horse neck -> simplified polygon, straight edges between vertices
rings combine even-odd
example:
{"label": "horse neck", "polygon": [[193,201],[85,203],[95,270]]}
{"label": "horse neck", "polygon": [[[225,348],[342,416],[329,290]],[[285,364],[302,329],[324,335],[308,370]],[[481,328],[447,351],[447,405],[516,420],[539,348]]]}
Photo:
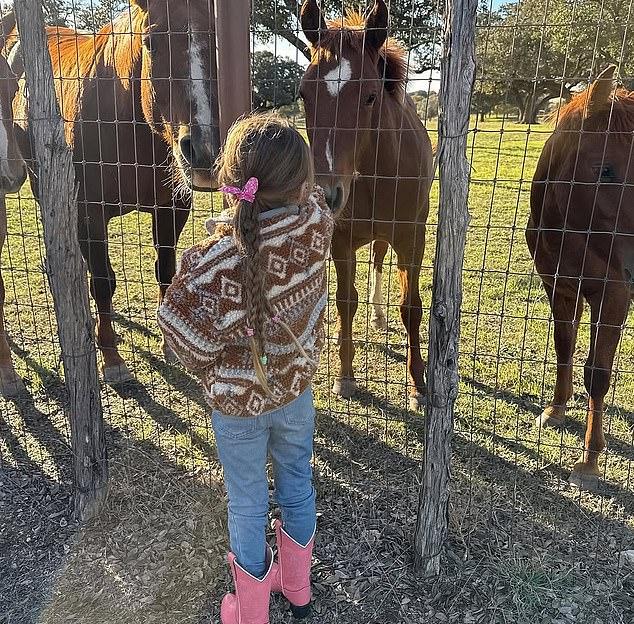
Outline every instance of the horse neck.
{"label": "horse neck", "polygon": [[76,77],[82,80],[59,80],[63,99],[71,119],[90,121],[97,115],[99,119],[110,121],[139,119],[140,108],[140,84],[142,60],[142,45],[140,35],[143,29],[143,15],[135,8],[133,13],[122,15],[111,24],[105,26],[95,35],[78,33],[70,29],[49,29],[49,46],[55,75],[63,78]]}
{"label": "horse neck", "polygon": [[[420,136],[424,129],[418,117],[407,104],[406,96],[386,94],[381,104],[375,107],[372,119],[372,127],[376,128],[382,132],[371,132],[369,141],[366,148],[360,155],[357,167],[360,173],[367,175],[392,176],[398,174],[404,162],[414,163],[417,159],[416,155],[421,154]],[[388,130],[394,131],[388,137]],[[401,129],[407,130],[402,133]],[[407,154],[407,158],[402,157]]]}

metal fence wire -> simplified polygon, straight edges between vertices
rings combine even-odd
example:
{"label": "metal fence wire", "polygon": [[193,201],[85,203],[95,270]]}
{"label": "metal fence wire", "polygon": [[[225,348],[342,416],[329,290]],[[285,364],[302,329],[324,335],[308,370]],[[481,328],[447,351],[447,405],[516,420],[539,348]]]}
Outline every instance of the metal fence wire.
{"label": "metal fence wire", "polygon": [[[464,261],[452,269],[462,279],[447,534],[437,579],[424,579],[414,571],[414,542],[429,427],[425,379],[418,354],[427,360],[433,292],[439,217],[439,168],[450,166],[436,148],[456,136],[439,137],[448,103],[441,87],[441,65],[469,48],[442,46],[449,18],[470,3],[430,0],[350,1],[238,0],[42,0],[58,97],[78,180],[78,235],[90,272],[110,476],[108,495],[99,513],[85,522],[73,516],[73,458],[68,420],[69,401],[47,271],[47,258],[33,177],[20,187],[21,153],[31,168],[35,148],[29,137],[23,56],[9,3],[3,1],[3,56],[0,60],[0,180],[6,209],[0,208],[0,252],[5,295],[0,347],[0,622],[50,624],[65,622],[115,623],[219,621],[219,601],[228,587],[226,504],[207,404],[196,379],[165,355],[155,316],[161,282],[164,291],[183,251],[206,236],[205,220],[224,208],[209,175],[228,122],[238,115],[246,61],[250,61],[251,105],[258,110],[274,110],[291,120],[311,142],[317,180],[342,212],[328,267],[327,343],[313,384],[317,410],[314,462],[319,517],[314,569],[316,622],[619,623],[634,622],[634,324],[628,308],[634,289],[633,139],[634,135],[634,20],[631,0],[489,0],[479,5],[475,22],[475,74],[466,139],[469,214]],[[273,599],[271,622],[292,621],[281,600]],[[232,39],[240,13],[250,16],[249,32]]]}

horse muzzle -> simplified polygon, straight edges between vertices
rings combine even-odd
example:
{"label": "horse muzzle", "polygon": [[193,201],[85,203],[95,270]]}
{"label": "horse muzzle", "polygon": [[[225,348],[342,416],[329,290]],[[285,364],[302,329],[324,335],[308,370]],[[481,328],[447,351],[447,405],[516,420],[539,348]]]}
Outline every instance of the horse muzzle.
{"label": "horse muzzle", "polygon": [[27,169],[24,162],[12,163],[9,167],[7,163],[3,162],[0,166],[0,191],[4,194],[18,192],[21,188],[26,180],[27,174]]}

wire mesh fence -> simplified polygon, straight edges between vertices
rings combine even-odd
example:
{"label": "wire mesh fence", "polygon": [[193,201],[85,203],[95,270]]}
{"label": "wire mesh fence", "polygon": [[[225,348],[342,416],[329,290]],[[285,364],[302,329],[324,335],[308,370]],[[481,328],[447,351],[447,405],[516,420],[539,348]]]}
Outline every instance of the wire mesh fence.
{"label": "wire mesh fence", "polygon": [[[568,483],[572,468],[583,455],[588,399],[583,370],[592,342],[590,309],[580,317],[566,421],[556,428],[535,422],[553,399],[558,368],[554,339],[555,320],[541,278],[579,278],[561,261],[581,255],[609,263],[594,282],[631,288],[634,252],[628,155],[634,126],[622,112],[629,96],[603,102],[611,124],[571,126],[567,155],[578,163],[567,176],[548,151],[550,193],[562,193],[570,215],[594,214],[611,206],[621,216],[599,223],[606,236],[561,243],[555,267],[536,269],[525,236],[538,160],[567,102],[586,89],[605,67],[616,63],[620,85],[632,88],[630,0],[525,0],[481,5],[476,21],[476,71],[467,153],[471,168],[467,245],[462,273],[463,295],[448,540],[440,580],[430,584],[413,575],[412,546],[426,429],[420,370],[412,366],[412,309],[420,311],[420,346],[426,359],[438,217],[437,170],[430,188],[424,252],[418,259],[421,220],[431,155],[411,111],[423,122],[434,149],[438,142],[438,99],[444,5],[432,1],[396,0],[387,3],[392,66],[385,61],[380,15],[375,15],[362,43],[302,22],[300,3],[255,1],[251,4],[251,81],[253,106],[287,115],[312,141],[317,177],[342,204],[349,228],[342,228],[329,269],[328,342],[314,385],[318,414],[314,464],[319,497],[320,535],[315,564],[316,617],[322,622],[629,622],[634,614],[632,571],[634,325],[631,316],[602,322],[620,333],[602,419],[607,445],[599,454],[599,478],[589,493]],[[80,527],[70,515],[72,468],[65,387],[38,209],[29,184],[6,196],[7,235],[1,259],[6,293],[4,312],[13,365],[27,392],[0,398],[0,553],[0,610],[9,622],[194,621],[219,617],[217,602],[229,583],[221,559],[226,548],[225,506],[208,409],[195,380],[164,356],[156,319],[156,252],[174,245],[154,237],[157,205],[167,206],[174,226],[173,191],[179,208],[188,211],[190,199],[178,169],[190,176],[192,162],[180,162],[171,147],[205,129],[194,94],[200,85],[209,96],[210,132],[218,132],[212,48],[201,53],[199,66],[173,60],[214,33],[208,2],[190,0],[166,28],[158,13],[173,2],[45,2],[51,42],[65,41],[67,59],[58,65],[58,86],[91,103],[83,109],[61,108],[67,121],[81,110],[73,135],[85,176],[92,166],[89,203],[99,225],[109,205],[108,253],[117,282],[112,311],[119,351],[133,379],[101,388],[111,469],[111,492],[101,515]],[[217,194],[195,190],[175,255],[206,236],[205,219],[223,208]],[[349,10],[372,19],[375,2],[322,2],[325,19],[342,20],[353,29],[368,25]],[[357,308],[349,338],[339,339],[338,316],[349,312],[355,289],[341,287],[356,247]],[[401,287],[419,261],[420,299],[402,310]],[[157,103],[165,86],[172,92],[150,112],[141,106],[144,86],[153,83]],[[380,266],[381,246],[371,249],[367,231],[393,243]],[[16,68],[15,36],[5,30],[5,55]],[[354,344],[354,387],[342,356]],[[566,229],[591,231],[597,220],[568,222]],[[147,23],[134,17],[146,8],[155,16],[152,38]],[[581,183],[597,190],[585,204],[576,194]],[[281,603],[274,603],[273,621],[287,621]],[[534,230],[556,233],[562,226],[534,223]],[[24,110],[13,104],[16,124],[24,128]],[[318,48],[328,42],[328,53],[315,59],[309,45]],[[150,174],[149,196],[142,193],[144,171]],[[616,159],[613,139],[627,145]],[[198,169],[208,170],[217,145]],[[153,58],[153,73],[143,69],[147,57]],[[4,120],[12,108],[0,98]],[[616,299],[603,295],[603,310]]]}

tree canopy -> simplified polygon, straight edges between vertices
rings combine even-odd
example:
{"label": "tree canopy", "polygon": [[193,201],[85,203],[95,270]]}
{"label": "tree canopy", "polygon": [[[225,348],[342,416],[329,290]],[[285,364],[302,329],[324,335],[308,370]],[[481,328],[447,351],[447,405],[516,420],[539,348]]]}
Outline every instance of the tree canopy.
{"label": "tree canopy", "polygon": [[290,104],[298,98],[297,89],[304,71],[300,65],[291,59],[277,56],[268,51],[258,51],[252,55],[253,107],[259,109],[267,109]]}
{"label": "tree canopy", "polygon": [[477,59],[478,67],[474,105],[478,112],[504,102],[518,108],[520,121],[534,124],[538,112],[548,100],[559,96],[568,97],[575,86],[590,79],[609,63],[615,63],[620,66],[622,74],[632,74],[634,48],[634,17],[628,14],[629,0],[523,0],[491,10],[484,8],[480,11],[477,39]]}

